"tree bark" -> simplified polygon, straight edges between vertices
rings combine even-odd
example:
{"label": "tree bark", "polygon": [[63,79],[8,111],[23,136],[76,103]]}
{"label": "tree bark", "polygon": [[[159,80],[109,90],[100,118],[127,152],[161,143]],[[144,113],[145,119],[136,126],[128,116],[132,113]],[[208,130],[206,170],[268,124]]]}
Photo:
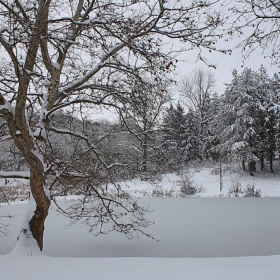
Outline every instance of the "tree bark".
{"label": "tree bark", "polygon": [[260,159],[260,166],[262,172],[264,169],[264,156],[262,155]]}
{"label": "tree bark", "polygon": [[243,158],[242,163],[242,167],[243,171],[246,171],[245,160]]}
{"label": "tree bark", "polygon": [[220,192],[222,192],[223,186],[223,176],[222,171],[223,173],[222,167],[222,163],[220,163]]}
{"label": "tree bark", "polygon": [[270,164],[270,172],[273,173],[274,173],[273,164],[273,152],[274,151],[270,152],[269,160]]}
{"label": "tree bark", "polygon": [[36,203],[36,209],[33,216],[29,222],[29,224],[30,230],[35,240],[36,240],[41,251],[43,250],[43,239],[45,226],[44,226],[46,218],[47,218],[50,205],[50,199],[45,193],[45,177],[44,173],[42,174],[38,174],[40,173],[36,170],[31,172],[30,185],[32,194],[34,199]]}
{"label": "tree bark", "polygon": [[249,160],[249,174],[250,176],[254,176],[255,164],[255,162],[251,160],[250,162]]}
{"label": "tree bark", "polygon": [[143,171],[146,172],[147,170],[147,152],[148,146],[147,148],[148,142],[148,136],[146,135],[144,136],[143,149]]}

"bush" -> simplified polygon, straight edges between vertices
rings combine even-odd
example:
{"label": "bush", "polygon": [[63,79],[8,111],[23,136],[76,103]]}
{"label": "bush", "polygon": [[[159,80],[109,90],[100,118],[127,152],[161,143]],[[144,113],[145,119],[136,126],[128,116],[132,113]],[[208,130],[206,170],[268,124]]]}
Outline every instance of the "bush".
{"label": "bush", "polygon": [[261,190],[259,189],[255,189],[254,183],[253,185],[248,184],[242,191],[240,182],[237,181],[233,183],[233,184],[229,190],[228,194],[230,195],[228,196],[240,197],[238,196],[249,197],[261,197]]}
{"label": "bush", "polygon": [[164,197],[164,192],[161,186],[157,186],[153,189],[152,193],[152,197]]}
{"label": "bush", "polygon": [[203,189],[202,187],[198,187],[194,185],[193,181],[189,175],[185,174],[181,174],[180,176],[180,180],[177,181],[178,186],[179,184],[181,195],[184,196],[189,196],[194,195],[203,191]]}
{"label": "bush", "polygon": [[228,194],[230,198],[230,196],[239,197],[239,195],[242,195],[241,185],[239,181],[234,181],[232,186],[230,188]]}
{"label": "bush", "polygon": [[220,175],[220,167],[213,167],[210,172],[210,175]]}
{"label": "bush", "polygon": [[261,197],[261,190],[259,189],[255,189],[255,187],[253,183],[252,187],[249,183],[245,188],[243,192],[245,198],[246,197]]}

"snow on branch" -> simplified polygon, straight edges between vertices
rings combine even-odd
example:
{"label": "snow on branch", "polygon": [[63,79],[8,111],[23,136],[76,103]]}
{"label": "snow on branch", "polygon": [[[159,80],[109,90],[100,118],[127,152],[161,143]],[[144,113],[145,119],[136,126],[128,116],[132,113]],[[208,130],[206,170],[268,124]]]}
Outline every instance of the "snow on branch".
{"label": "snow on branch", "polygon": [[4,136],[0,137],[0,142],[4,142],[4,141],[12,139],[13,138],[9,135]]}
{"label": "snow on branch", "polygon": [[63,18],[56,19],[52,19],[47,22],[54,23],[55,23],[63,21],[69,21],[75,24],[76,25],[86,26],[93,25],[105,25],[106,23],[105,21],[94,19],[89,19],[85,21],[81,22],[82,21],[76,21],[71,17],[61,17]]}
{"label": "snow on branch", "polygon": [[108,52],[103,55],[98,63],[89,71],[82,77],[75,82],[73,83],[61,90],[62,93],[68,93],[76,89],[85,83],[101,69],[102,69],[105,64],[105,61],[120,50],[127,45],[127,42],[123,42],[123,43],[116,44],[115,46],[108,50]]}
{"label": "snow on branch", "polygon": [[15,111],[13,106],[9,104],[2,94],[0,92],[0,112],[4,111],[5,110],[14,115],[14,111]]}

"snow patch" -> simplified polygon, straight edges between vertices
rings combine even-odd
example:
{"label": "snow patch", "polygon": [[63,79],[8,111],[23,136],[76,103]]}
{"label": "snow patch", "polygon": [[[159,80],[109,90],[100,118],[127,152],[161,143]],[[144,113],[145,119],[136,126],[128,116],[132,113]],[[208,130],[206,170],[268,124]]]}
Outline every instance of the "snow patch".
{"label": "snow patch", "polygon": [[52,62],[53,65],[56,70],[60,70],[60,64],[56,63],[57,62]]}
{"label": "snow patch", "polygon": [[26,214],[25,215],[21,229],[21,230],[17,238],[17,242],[15,247],[11,253],[8,255],[13,256],[44,256],[44,255],[40,250],[36,240],[34,238],[30,230],[29,223],[33,216],[36,209],[36,203],[32,195],[32,193],[30,193],[30,198]]}

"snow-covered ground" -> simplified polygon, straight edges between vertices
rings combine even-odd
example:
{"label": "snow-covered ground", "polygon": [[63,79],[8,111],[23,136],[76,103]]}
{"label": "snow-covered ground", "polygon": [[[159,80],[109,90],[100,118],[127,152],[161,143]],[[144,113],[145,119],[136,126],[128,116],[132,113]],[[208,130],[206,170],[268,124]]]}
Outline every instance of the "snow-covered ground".
{"label": "snow-covered ground", "polygon": [[224,279],[229,280],[279,280],[280,270],[279,266],[280,256],[262,257],[228,258],[196,259],[152,258],[61,258],[9,257],[5,257],[0,257],[1,279],[6,280],[33,280],[37,279],[44,280],[75,280],[79,279],[118,280],[156,280],[154,279],[167,280],[173,279],[180,280],[188,279],[195,280],[220,280]]}
{"label": "snow-covered ground", "polygon": [[[3,205],[0,209],[0,215],[7,214],[17,215],[11,220],[0,220],[10,223],[10,235],[0,239],[0,279],[8,280],[53,279],[102,279],[106,280],[117,279],[159,279],[163,280],[178,279],[212,280],[228,279],[237,280],[280,279],[280,244],[279,240],[280,232],[280,177],[267,174],[264,180],[259,173],[252,177],[246,176],[242,172],[226,173],[223,178],[223,192],[219,191],[219,175],[214,175],[213,169],[193,169],[190,175],[195,185],[202,186],[204,190],[198,197],[176,198],[180,196],[177,182],[180,178],[175,174],[168,174],[163,176],[153,186],[141,180],[135,180],[126,184],[126,188],[140,198],[140,204],[149,205],[154,211],[148,214],[148,218],[155,221],[155,225],[146,230],[162,241],[157,242],[142,236],[136,240],[128,240],[120,234],[114,233],[104,236],[95,237],[89,234],[86,228],[80,225],[67,226],[68,222],[65,218],[59,215],[52,208],[46,223],[45,243],[44,252],[48,256],[38,257],[31,251],[24,255],[5,255],[15,247],[17,234],[27,206],[26,203],[8,205]],[[250,184],[262,190],[262,198],[227,198],[229,187],[237,182],[241,183],[242,188]],[[166,197],[170,194],[171,189],[173,198],[155,198],[155,193],[162,191]]]}
{"label": "snow-covered ground", "polygon": [[179,197],[181,196],[180,189],[180,182],[183,176],[188,176],[195,186],[202,189],[202,192],[196,194],[195,197],[228,197],[230,188],[239,185],[242,190],[243,190],[249,185],[257,189],[261,190],[261,197],[280,197],[280,175],[278,170],[273,174],[266,172],[258,172],[253,176],[248,176],[248,172],[244,172],[239,166],[233,167],[224,165],[222,174],[222,191],[220,191],[220,172],[219,167],[209,168],[202,168],[204,167],[190,169],[181,171],[180,174],[174,173],[165,174],[160,176],[152,183],[138,179],[133,180],[129,182],[121,183],[122,187],[135,196],[140,197],[154,197],[161,194],[165,196]]}

